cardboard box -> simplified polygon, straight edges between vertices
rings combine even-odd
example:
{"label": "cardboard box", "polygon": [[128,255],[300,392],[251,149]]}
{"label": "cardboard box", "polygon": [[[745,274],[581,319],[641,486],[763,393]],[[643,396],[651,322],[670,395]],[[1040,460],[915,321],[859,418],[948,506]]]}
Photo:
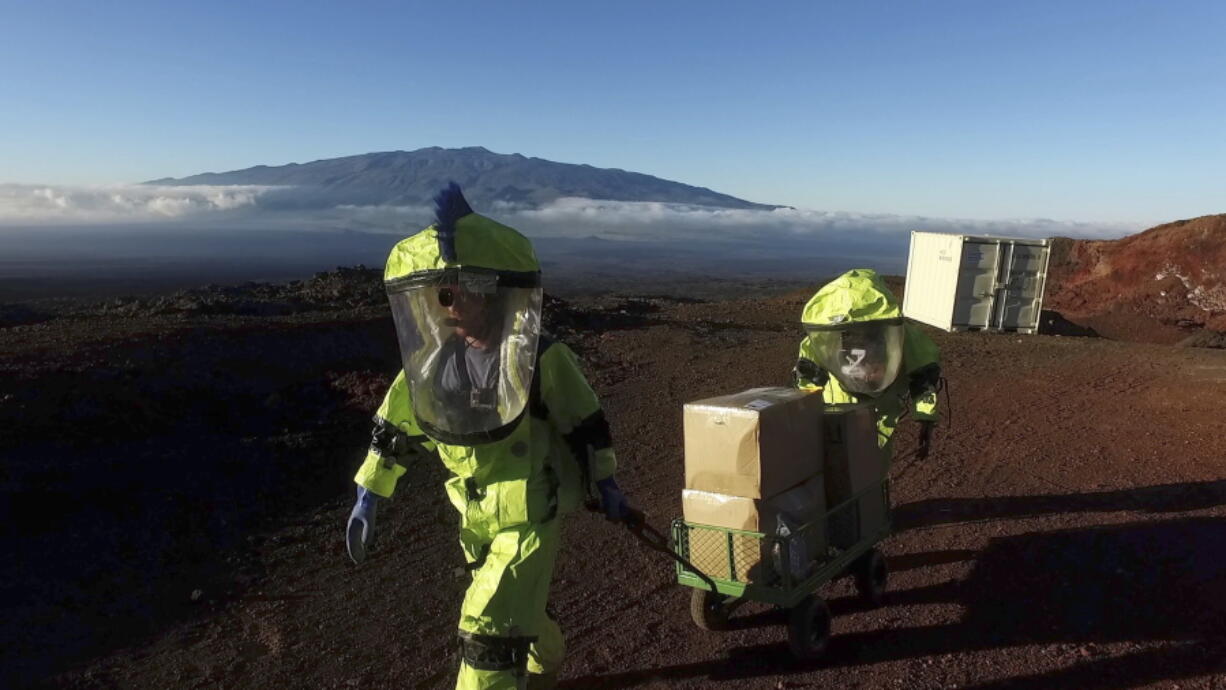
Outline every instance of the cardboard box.
{"label": "cardboard box", "polygon": [[[683,512],[687,522],[761,533],[788,540],[788,561],[793,577],[799,579],[812,572],[818,560],[824,560],[826,551],[825,490],[822,475],[817,475],[800,485],[768,499],[756,499],[695,490],[683,490]],[[732,534],[730,542],[727,532],[696,529],[690,531],[690,561],[710,576],[741,581],[766,581],[783,568],[783,554],[770,551],[771,542],[754,537]]]}
{"label": "cardboard box", "polygon": [[772,497],[821,472],[822,426],[821,422],[823,403],[820,395],[789,388],[755,388],[740,393],[688,403],[684,406],[685,489],[752,498]]}
{"label": "cardboard box", "polygon": [[[823,418],[825,447],[823,465],[826,502],[830,511],[829,528],[830,545],[844,550],[862,539],[885,529],[889,526],[888,495],[884,489],[878,490],[888,470],[887,459],[879,447],[875,412],[871,403],[830,405],[826,407]],[[843,507],[838,506],[864,491],[858,500]]]}

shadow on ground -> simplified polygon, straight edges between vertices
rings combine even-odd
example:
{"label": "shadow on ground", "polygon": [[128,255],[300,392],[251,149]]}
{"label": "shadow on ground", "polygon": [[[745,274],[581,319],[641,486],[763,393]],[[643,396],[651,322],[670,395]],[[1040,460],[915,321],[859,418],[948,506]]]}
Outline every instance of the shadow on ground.
{"label": "shadow on ground", "polygon": [[[13,556],[0,561],[0,687],[34,684],[114,650],[137,646],[184,620],[212,615],[214,607],[257,588],[264,576],[257,554],[272,531],[272,543],[306,539],[298,533],[350,491],[352,474],[368,444],[371,414],[378,407],[399,358],[390,316],[356,311],[370,302],[370,271],[341,271],[298,284],[206,288],[165,298],[118,300],[83,324],[98,341],[84,346],[52,331],[46,348],[31,347],[0,363],[0,536]],[[598,333],[647,327],[662,304],[683,300],[655,297],[617,299],[591,310],[552,299],[546,321],[571,343]],[[352,317],[319,322],[230,318],[281,314],[286,291],[303,294]],[[159,332],[154,321],[142,332],[142,320],[167,315],[198,321],[171,321],[175,329]],[[104,338],[109,323],[126,328]],[[59,324],[66,329],[75,323],[69,314]],[[386,299],[374,273],[378,299]],[[341,289],[356,281],[363,290]]]}
{"label": "shadow on ground", "polygon": [[386,386],[388,362],[395,362],[393,334],[383,320],[261,330],[221,329],[141,337],[102,349],[88,365],[67,357],[27,366],[11,360],[0,372],[0,534],[12,556],[0,563],[0,687],[24,686],[114,649],[140,643],[180,620],[209,613],[209,603],[238,595],[262,576],[250,554],[262,544],[261,531],[305,519],[338,496],[369,437],[369,416]]}
{"label": "shadow on ground", "polygon": [[[1066,669],[984,683],[977,688],[1116,688],[1226,672],[1226,587],[1226,520],[1214,517],[1185,517],[1174,519],[1033,533],[994,539],[981,551],[956,550],[894,557],[889,565],[895,570],[973,559],[974,565],[968,579],[890,593],[886,606],[901,607],[938,603],[957,603],[966,611],[959,622],[945,625],[863,632],[833,637],[826,658],[816,663],[797,663],[783,643],[734,648],[723,659],[575,679],[563,685],[568,688],[629,687],[655,682],[748,680],[765,676],[800,675],[830,667],[850,667],[926,657],[933,658],[982,650],[1065,644],[1079,663]],[[1019,517],[1041,513],[1142,509],[1157,512],[1201,509],[1226,503],[1226,482],[1215,481],[1078,495],[923,501],[898,508],[910,528],[947,521]],[[749,615],[735,624],[740,628],[784,623],[778,611]],[[1145,644],[1145,650],[1109,657],[1098,645],[1121,642]],[[835,616],[854,610],[859,604],[848,598],[830,601]]]}
{"label": "shadow on ground", "polygon": [[1023,518],[1056,513],[1135,511],[1154,513],[1173,513],[1200,510],[1226,504],[1226,480],[1168,484],[1137,488],[1086,493],[974,498],[942,498],[921,500],[896,507],[893,512],[895,529],[900,532],[951,523]]}

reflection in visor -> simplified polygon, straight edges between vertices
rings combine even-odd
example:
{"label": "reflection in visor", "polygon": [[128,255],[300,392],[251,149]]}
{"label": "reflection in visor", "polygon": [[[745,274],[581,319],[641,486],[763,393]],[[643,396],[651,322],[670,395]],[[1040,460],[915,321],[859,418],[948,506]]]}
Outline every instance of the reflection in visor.
{"label": "reflection in visor", "polygon": [[904,327],[900,321],[884,321],[855,323],[836,328],[824,328],[808,327],[810,343],[816,351],[818,363],[827,371],[848,391],[862,394],[875,395],[885,390],[895,381],[901,364]]}
{"label": "reflection in visor", "polygon": [[445,307],[450,307],[458,303],[488,302],[493,295],[482,293],[473,293],[466,290],[462,287],[458,288],[448,287],[439,287],[437,295],[439,305]]}
{"label": "reflection in visor", "polygon": [[535,363],[542,297],[539,284],[500,284],[498,276],[487,273],[472,275],[459,271],[447,275],[445,280],[408,282],[402,289],[389,289],[389,297],[414,411],[424,431],[438,441],[468,445],[489,442],[509,431],[526,408]]}
{"label": "reflection in visor", "polygon": [[836,378],[853,382],[859,386],[871,388],[875,387],[874,380],[880,378],[884,370],[881,364],[880,358],[869,359],[869,351],[864,348],[843,349],[840,353],[842,361],[839,369],[842,375]]}
{"label": "reflection in visor", "polygon": [[844,372],[860,371],[864,370],[863,364],[867,354],[867,350],[860,348],[844,350],[843,355],[844,362],[842,368]]}

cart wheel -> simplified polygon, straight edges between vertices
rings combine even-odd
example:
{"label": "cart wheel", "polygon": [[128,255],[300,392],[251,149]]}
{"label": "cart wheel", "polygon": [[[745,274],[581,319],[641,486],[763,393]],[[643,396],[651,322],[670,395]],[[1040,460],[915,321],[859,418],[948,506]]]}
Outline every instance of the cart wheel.
{"label": "cart wheel", "polygon": [[789,611],[789,645],[793,655],[799,659],[810,660],[819,658],[824,654],[831,632],[831,615],[825,601],[817,595],[809,595]]}
{"label": "cart wheel", "polygon": [[864,601],[871,606],[876,607],[881,606],[884,601],[888,577],[888,568],[883,554],[876,547],[863,554],[854,566],[854,573],[857,590]]}
{"label": "cart wheel", "polygon": [[725,630],[728,626],[729,615],[725,605],[728,597],[715,592],[698,589],[692,590],[690,611],[693,621],[699,628],[710,631]]}

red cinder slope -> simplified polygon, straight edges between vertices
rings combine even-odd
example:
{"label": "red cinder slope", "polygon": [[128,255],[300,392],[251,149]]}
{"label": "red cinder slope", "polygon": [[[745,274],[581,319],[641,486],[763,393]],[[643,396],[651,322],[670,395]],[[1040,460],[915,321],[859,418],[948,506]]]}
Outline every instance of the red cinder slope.
{"label": "red cinder slope", "polygon": [[1201,329],[1226,331],[1226,215],[1215,215],[1168,223],[1115,241],[1088,241],[1059,238],[1054,242],[1045,306],[1074,321],[1094,328],[1102,335],[1116,339],[1172,344]]}

